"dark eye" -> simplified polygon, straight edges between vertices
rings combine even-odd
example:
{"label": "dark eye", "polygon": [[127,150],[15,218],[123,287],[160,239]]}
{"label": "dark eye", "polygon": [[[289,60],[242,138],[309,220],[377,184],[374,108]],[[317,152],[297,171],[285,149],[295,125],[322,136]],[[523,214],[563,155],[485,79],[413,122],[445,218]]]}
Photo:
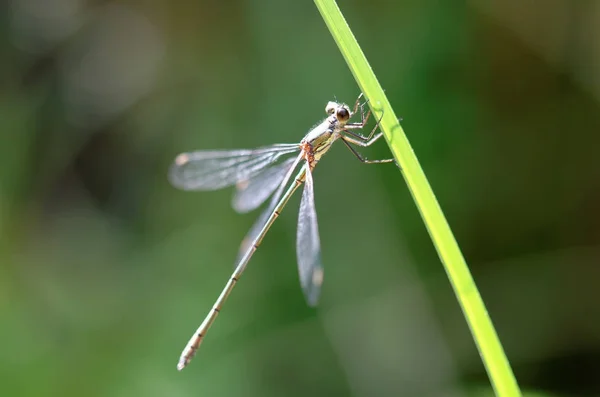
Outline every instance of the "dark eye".
{"label": "dark eye", "polygon": [[348,120],[350,116],[349,111],[345,108],[340,108],[337,112],[337,118],[342,121],[344,121]]}

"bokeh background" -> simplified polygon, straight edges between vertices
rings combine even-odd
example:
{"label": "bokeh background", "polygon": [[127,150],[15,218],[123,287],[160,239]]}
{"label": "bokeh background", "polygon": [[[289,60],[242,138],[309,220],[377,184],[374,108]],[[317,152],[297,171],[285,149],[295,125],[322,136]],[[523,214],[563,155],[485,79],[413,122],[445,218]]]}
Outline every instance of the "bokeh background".
{"label": "bokeh background", "polygon": [[[319,309],[307,308],[299,286],[295,258],[295,230],[299,195],[292,200],[263,243],[191,365],[181,373],[174,369],[181,350],[212,304],[231,272],[239,243],[259,213],[237,215],[230,207],[231,189],[208,193],[185,193],[170,186],[165,175],[176,153],[197,149],[240,148],[298,141],[324,114],[325,103],[333,98],[352,103],[360,92],[312,1],[170,1],[10,0],[0,5],[0,395],[14,396],[492,396],[485,371],[447,278],[398,169],[391,165],[362,165],[340,144],[324,159],[315,173],[316,196],[326,279]],[[530,396],[600,396],[600,167],[598,162],[600,115],[600,3],[596,0],[528,2],[511,0],[425,1],[340,0],[339,4],[392,103],[447,216],[483,296],[522,389]],[[363,152],[372,159],[390,156],[384,142]]]}

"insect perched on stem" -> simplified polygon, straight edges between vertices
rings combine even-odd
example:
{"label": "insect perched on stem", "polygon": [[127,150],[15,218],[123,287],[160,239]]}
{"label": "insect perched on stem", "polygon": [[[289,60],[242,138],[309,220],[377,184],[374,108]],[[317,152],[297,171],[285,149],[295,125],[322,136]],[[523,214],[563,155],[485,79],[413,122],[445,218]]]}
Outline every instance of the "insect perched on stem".
{"label": "insect perched on stem", "polygon": [[[313,307],[317,303],[323,279],[323,270],[320,258],[320,243],[314,197],[312,170],[336,140],[340,140],[361,162],[370,164],[393,162],[393,159],[371,161],[363,157],[352,145],[368,147],[382,136],[382,132],[376,133],[380,119],[367,137],[356,132],[366,126],[371,112],[363,113],[366,103],[360,104],[361,94],[357,99],[352,112],[346,104],[329,102],[325,109],[328,116],[320,123],[308,132],[298,144],[278,144],[250,150],[226,150],[189,152],[178,155],[170,169],[170,181],[176,187],[186,190],[213,190],[236,185],[236,192],[232,205],[237,212],[244,213],[256,209],[272,195],[271,202],[252,227],[242,243],[236,268],[207,316],[183,350],[177,367],[180,371],[189,363],[233,288],[243,273],[247,264],[269,229],[292,195],[301,184],[305,183],[300,206],[297,233],[297,258],[300,282],[308,304]],[[361,122],[349,122],[350,118],[360,109]],[[297,168],[298,172],[284,194],[284,190]],[[299,153],[294,157],[281,160],[282,156]]]}

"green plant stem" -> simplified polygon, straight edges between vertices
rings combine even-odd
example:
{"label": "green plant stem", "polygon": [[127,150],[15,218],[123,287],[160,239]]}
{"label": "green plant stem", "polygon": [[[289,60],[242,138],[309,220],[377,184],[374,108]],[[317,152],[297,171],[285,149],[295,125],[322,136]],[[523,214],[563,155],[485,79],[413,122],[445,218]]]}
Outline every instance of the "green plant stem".
{"label": "green plant stem", "polygon": [[383,111],[383,117],[380,124],[392,152],[397,161],[442,262],[459,301],[497,396],[521,396],[520,390],[487,311],[461,252],[424,173],[385,94],[337,5],[334,0],[314,0],[322,16],[364,95],[368,99],[375,115],[380,118]]}

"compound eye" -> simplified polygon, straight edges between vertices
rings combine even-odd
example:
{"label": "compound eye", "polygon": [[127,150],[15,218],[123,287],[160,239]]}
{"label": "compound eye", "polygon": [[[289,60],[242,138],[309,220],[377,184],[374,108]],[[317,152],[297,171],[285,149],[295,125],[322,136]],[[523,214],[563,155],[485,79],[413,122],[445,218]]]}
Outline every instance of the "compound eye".
{"label": "compound eye", "polygon": [[337,116],[338,120],[342,121],[346,121],[350,118],[350,114],[348,109],[344,107],[342,107],[337,110]]}
{"label": "compound eye", "polygon": [[335,110],[337,106],[338,105],[334,102],[328,102],[325,109],[326,113],[332,115],[330,114],[334,114]]}

